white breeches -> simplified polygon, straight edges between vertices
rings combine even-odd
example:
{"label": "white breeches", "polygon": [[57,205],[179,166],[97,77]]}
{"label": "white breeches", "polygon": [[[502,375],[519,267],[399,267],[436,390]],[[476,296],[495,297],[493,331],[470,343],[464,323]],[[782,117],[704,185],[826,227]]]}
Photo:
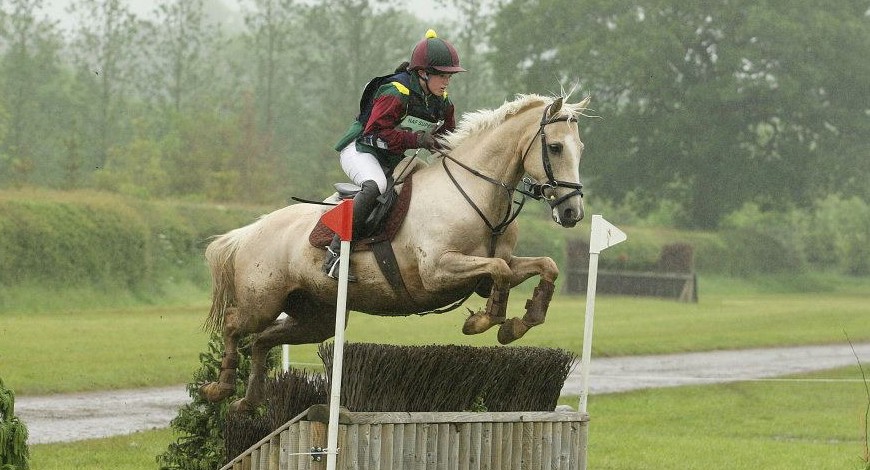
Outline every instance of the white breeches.
{"label": "white breeches", "polygon": [[375,156],[370,153],[357,151],[355,142],[352,142],[340,152],[340,163],[343,170],[353,183],[361,186],[364,181],[371,180],[375,181],[381,194],[383,194],[387,186],[387,179],[384,170]]}

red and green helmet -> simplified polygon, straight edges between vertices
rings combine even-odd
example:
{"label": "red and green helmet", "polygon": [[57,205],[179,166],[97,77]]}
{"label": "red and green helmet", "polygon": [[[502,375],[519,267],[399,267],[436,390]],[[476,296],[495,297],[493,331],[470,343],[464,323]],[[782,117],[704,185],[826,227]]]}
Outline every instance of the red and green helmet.
{"label": "red and green helmet", "polygon": [[460,64],[459,56],[454,46],[449,42],[443,39],[439,38],[434,30],[429,29],[423,39],[417,43],[413,49],[409,66],[409,70],[420,70],[433,71],[437,73],[454,73],[467,71]]}

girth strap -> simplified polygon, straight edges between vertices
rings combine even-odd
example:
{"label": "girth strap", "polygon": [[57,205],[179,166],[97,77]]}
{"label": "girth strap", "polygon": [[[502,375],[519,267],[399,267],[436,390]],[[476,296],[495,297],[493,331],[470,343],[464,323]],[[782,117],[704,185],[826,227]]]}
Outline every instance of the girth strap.
{"label": "girth strap", "polygon": [[370,245],[380,270],[389,283],[400,295],[404,294],[408,299],[413,299],[404,282],[401,273],[399,269],[398,262],[391,244],[390,240],[381,240]]}

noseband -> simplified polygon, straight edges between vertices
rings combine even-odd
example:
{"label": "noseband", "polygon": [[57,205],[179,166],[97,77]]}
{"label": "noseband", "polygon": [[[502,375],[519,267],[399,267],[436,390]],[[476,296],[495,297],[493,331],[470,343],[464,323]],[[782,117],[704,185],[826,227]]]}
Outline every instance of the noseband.
{"label": "noseband", "polygon": [[[542,164],[547,177],[547,181],[543,183],[535,183],[530,177],[522,178],[528,192],[523,192],[536,200],[545,199],[551,208],[553,208],[570,198],[579,195],[582,199],[583,195],[582,189],[583,185],[579,182],[575,183],[566,181],[557,180],[553,174],[552,167],[549,155],[545,127],[549,124],[557,122],[577,122],[577,118],[573,117],[564,116],[547,119],[548,114],[553,103],[545,107],[539,127],[536,136],[540,134]],[[546,197],[544,193],[547,189],[554,189],[559,187],[568,188],[573,190],[556,199],[554,196]],[[530,142],[522,158],[524,162],[534,142],[534,137]]]}
{"label": "noseband", "polygon": [[[494,250],[494,241],[518,215],[524,205],[525,197],[530,197],[536,200],[545,199],[552,209],[571,197],[578,196],[583,197],[582,184],[558,180],[554,176],[548,150],[545,128],[548,124],[559,122],[577,122],[577,118],[565,116],[548,119],[548,114],[553,104],[545,106],[536,136],[540,135],[542,160],[547,180],[544,184],[537,183],[529,177],[524,177],[523,182],[527,189],[513,188],[478,171],[453,158],[449,154],[443,153],[442,165],[446,173],[462,195],[483,220],[492,232]],[[516,209],[512,211],[509,205],[508,209],[500,223],[495,224],[490,221],[461,186],[452,173],[447,165],[448,159],[474,175],[504,189],[507,199],[517,205]],[[544,193],[548,189],[553,189],[560,187],[565,187],[573,190],[558,198],[552,196],[547,197]],[[535,140],[533,136],[520,161],[525,162]],[[515,190],[523,195],[522,201],[514,201],[512,195]]]}

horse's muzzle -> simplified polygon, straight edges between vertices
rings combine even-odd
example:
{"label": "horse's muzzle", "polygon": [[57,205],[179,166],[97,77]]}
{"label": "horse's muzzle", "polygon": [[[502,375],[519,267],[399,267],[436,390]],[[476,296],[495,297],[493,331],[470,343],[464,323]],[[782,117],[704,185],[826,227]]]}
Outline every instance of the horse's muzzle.
{"label": "horse's muzzle", "polygon": [[568,228],[574,227],[577,223],[583,219],[585,214],[582,203],[578,205],[572,204],[563,204],[552,209],[552,216],[554,221],[563,227]]}

